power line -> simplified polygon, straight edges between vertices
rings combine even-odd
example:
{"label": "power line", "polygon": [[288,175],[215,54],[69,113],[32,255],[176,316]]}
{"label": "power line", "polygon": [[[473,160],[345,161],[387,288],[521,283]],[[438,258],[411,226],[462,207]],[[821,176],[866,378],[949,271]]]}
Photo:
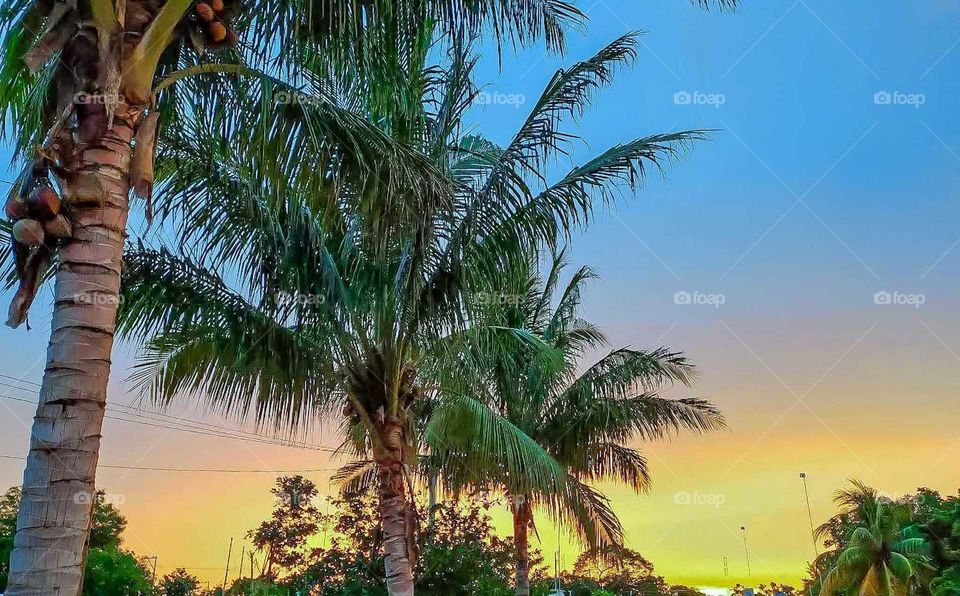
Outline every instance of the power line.
{"label": "power line", "polygon": [[[204,427],[210,427],[224,430],[229,432],[250,435],[259,438],[266,438],[274,440],[283,440],[287,442],[308,445],[307,443],[294,441],[288,441],[259,433],[218,425],[204,421],[199,421],[183,417],[178,417],[159,411],[123,404],[111,403],[107,403],[107,408],[120,408],[132,411],[135,414],[150,414],[174,420],[180,422],[198,424]],[[34,386],[30,388],[27,388],[0,382],[0,386],[4,386],[30,392],[43,388],[40,384],[34,382],[16,378],[5,374],[0,374],[0,378],[4,378],[12,380],[16,382]],[[94,396],[83,392],[75,392],[84,395]]]}
{"label": "power line", "polygon": [[[200,435],[221,438],[227,438],[249,442],[333,453],[338,453],[337,448],[278,438],[182,417],[173,416],[160,412],[142,409],[122,404],[107,404],[107,411],[112,410],[115,415],[105,414],[106,419]],[[0,398],[23,403],[36,404],[35,400],[20,398],[6,394],[0,394]],[[0,385],[23,391],[34,391],[31,389],[1,382]],[[1,374],[1,377],[24,383],[32,383]],[[118,412],[117,408],[127,408]]]}
{"label": "power line", "polygon": [[[212,468],[182,468],[139,466],[112,464],[99,464],[98,468],[127,470],[161,472],[183,472],[188,473],[192,472],[205,473],[262,473],[279,474],[302,473],[315,473],[336,471],[338,468],[304,469],[283,469],[275,470],[253,469],[234,469]],[[25,457],[0,454],[0,458],[4,459],[24,461]]]}
{"label": "power line", "polygon": [[[157,411],[137,407],[124,404],[108,403],[105,409],[116,411],[116,407],[125,410],[118,413],[160,422],[171,422],[184,426],[194,425],[199,426],[201,431],[207,431],[200,434],[218,433],[212,436],[223,436],[223,433],[212,429],[218,429],[237,436],[232,438],[243,438],[258,442],[265,440],[271,444],[279,444],[300,448],[325,450],[330,448],[299,441],[288,440],[239,429],[214,424],[183,417],[179,417]],[[25,403],[35,404],[36,400],[28,400],[7,395],[0,394],[0,397]],[[32,393],[33,388],[27,388],[0,382],[0,386],[8,387]],[[109,419],[123,420],[115,417],[105,416]],[[13,378],[6,375],[0,374],[0,377]],[[165,425],[163,428],[172,428]]]}

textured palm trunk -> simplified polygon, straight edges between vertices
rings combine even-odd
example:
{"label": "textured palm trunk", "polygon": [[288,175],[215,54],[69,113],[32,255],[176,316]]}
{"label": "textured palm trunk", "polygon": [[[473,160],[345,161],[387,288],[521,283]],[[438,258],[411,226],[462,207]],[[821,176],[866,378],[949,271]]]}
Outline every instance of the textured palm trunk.
{"label": "textured palm trunk", "polygon": [[384,545],[386,584],[390,596],[412,596],[414,592],[413,569],[416,565],[415,518],[408,502],[404,469],[404,446],[406,442],[404,427],[398,419],[388,417],[379,430],[380,445],[375,451],[375,459],[379,469],[379,503]]}
{"label": "textured palm trunk", "polygon": [[513,518],[515,558],[515,592],[517,596],[529,596],[530,592],[529,574],[530,570],[529,541],[529,529],[532,519],[532,509],[529,499],[524,496],[520,495],[511,497],[511,510]]}
{"label": "textured palm trunk", "polygon": [[[95,490],[95,479],[118,304],[123,246],[128,210],[128,173],[136,111],[118,112],[112,126],[91,142],[77,148],[70,167],[86,190],[78,193],[64,181],[66,197],[75,196],[69,207],[74,226],[72,239],[61,250],[56,276],[55,301],[46,365],[33,427],[11,560],[7,596],[78,596],[81,592]],[[79,128],[98,126],[96,122],[87,123],[80,115]],[[102,131],[102,113],[89,116],[99,118]]]}
{"label": "textured palm trunk", "polygon": [[437,472],[430,472],[428,479],[428,528],[433,529],[435,521],[437,503],[438,481]]}

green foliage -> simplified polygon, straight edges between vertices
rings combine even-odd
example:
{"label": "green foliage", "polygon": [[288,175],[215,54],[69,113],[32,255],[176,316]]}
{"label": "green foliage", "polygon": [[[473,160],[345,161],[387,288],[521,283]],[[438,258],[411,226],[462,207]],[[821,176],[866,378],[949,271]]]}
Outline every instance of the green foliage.
{"label": "green foliage", "polygon": [[572,572],[563,576],[564,586],[573,592],[573,596],[591,596],[596,593],[661,595],[665,596],[673,593],[669,585],[662,577],[655,574],[653,564],[639,553],[622,546],[612,545],[585,551],[575,561]]}
{"label": "green foliage", "polygon": [[[511,543],[494,534],[488,511],[496,504],[485,497],[457,504],[441,503],[435,509],[435,522],[431,528],[418,536],[420,555],[416,576],[416,593],[432,596],[470,596],[474,594],[507,595],[512,594],[511,585],[513,550]],[[303,573],[289,575],[282,584],[292,589],[310,590],[320,588],[323,596],[372,596],[386,593],[377,508],[373,496],[355,494],[331,500],[332,512],[322,515],[321,530],[330,543],[311,552],[309,564]],[[537,552],[534,557],[536,578],[542,577],[544,572],[540,565],[542,559]]]}
{"label": "green foliage", "polygon": [[227,591],[225,596],[290,596],[290,588],[283,585],[279,585],[268,579],[259,579],[243,578],[235,581]]}
{"label": "green foliage", "polygon": [[13,542],[16,529],[16,519],[20,501],[21,493],[20,487],[10,487],[0,498],[0,591],[6,588],[8,579],[10,555],[13,549]]}
{"label": "green foliage", "polygon": [[942,497],[938,492],[925,488],[895,500],[881,495],[873,488],[854,480],[850,488],[838,492],[835,499],[841,510],[817,529],[817,534],[828,548],[811,566],[811,573],[803,590],[817,594],[847,594],[859,590],[884,596],[921,592],[941,596],[957,594],[960,583],[960,496]]}
{"label": "green foliage", "polygon": [[151,574],[149,570],[137,560],[132,553],[113,546],[103,548],[93,548],[89,551],[83,589],[83,596],[127,596],[131,594],[148,594],[152,592],[153,587],[150,580]]}
{"label": "green foliage", "polygon": [[99,548],[103,549],[119,547],[122,540],[121,535],[127,525],[127,520],[112,503],[108,502],[104,490],[97,490],[96,495],[89,544],[90,548]]}
{"label": "green foliage", "polygon": [[754,596],[802,596],[804,595],[792,586],[785,584],[779,584],[775,582],[771,582],[769,586],[765,584],[761,584],[754,588],[749,588],[739,583],[735,585],[731,592],[731,596],[744,596],[748,589],[753,591]]}
{"label": "green foliage", "polygon": [[307,554],[306,541],[318,531],[321,515],[314,502],[318,494],[316,484],[300,475],[279,477],[271,490],[276,502],[271,518],[265,521],[257,528],[249,532],[248,536],[257,550],[265,553],[266,559],[265,576],[271,578],[282,569],[291,572],[299,570],[305,563]]}
{"label": "green foliage", "polygon": [[200,582],[198,578],[190,574],[184,568],[179,568],[164,576],[161,580],[160,588],[162,596],[192,596],[198,592]]}

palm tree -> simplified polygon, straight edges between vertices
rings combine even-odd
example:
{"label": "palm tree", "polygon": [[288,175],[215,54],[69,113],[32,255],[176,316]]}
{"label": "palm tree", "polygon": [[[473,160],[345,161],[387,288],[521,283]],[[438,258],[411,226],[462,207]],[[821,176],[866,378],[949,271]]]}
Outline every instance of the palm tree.
{"label": "palm tree", "polygon": [[[0,9],[0,33],[3,37],[0,100],[4,129],[16,131],[19,152],[25,164],[6,205],[8,218],[20,220],[10,233],[19,241],[2,256],[14,261],[19,287],[10,308],[9,324],[15,328],[25,322],[30,305],[51,264],[56,282],[52,334],[24,478],[24,490],[11,566],[9,594],[79,594],[82,575],[120,287],[122,255],[128,220],[130,190],[146,201],[149,218],[153,187],[155,146],[159,130],[177,121],[178,96],[196,94],[209,101],[221,97],[232,86],[221,76],[212,84],[194,82],[193,76],[230,73],[258,76],[249,66],[289,78],[294,66],[306,53],[338,64],[355,60],[375,71],[385,35],[399,45],[419,43],[425,21],[455,40],[491,28],[500,39],[524,42],[543,36],[552,48],[562,47],[564,25],[581,15],[561,0],[456,2],[355,2],[266,0],[246,4],[246,15],[238,15],[239,2],[181,0],[118,2],[110,0],[53,1],[4,0]],[[372,179],[390,179],[400,188],[438,187],[421,162],[403,163],[390,138],[328,101],[297,108],[312,126],[301,144],[320,160],[325,156]],[[231,28],[234,17],[243,28],[239,55],[230,50],[239,40]],[[366,160],[372,154],[397,158],[391,163]],[[223,57],[204,53],[204,49],[224,49]]]}
{"label": "palm tree", "polygon": [[[408,184],[385,171],[382,178],[350,177],[347,183],[332,182],[329,173],[351,165],[346,156],[316,157],[299,141],[307,127],[294,113],[259,124],[243,107],[204,104],[187,111],[159,157],[164,189],[178,208],[160,214],[179,226],[181,252],[135,247],[127,256],[121,331],[147,344],[134,378],[153,399],[165,402],[183,390],[201,394],[218,409],[240,415],[247,413],[276,430],[308,432],[314,422],[340,415],[348,443],[375,461],[389,592],[396,595],[412,593],[416,521],[410,502],[410,472],[417,458],[414,406],[442,390],[428,374],[436,363],[457,354],[466,335],[483,336],[486,352],[543,347],[541,342],[518,329],[473,326],[470,293],[546,242],[551,243],[589,220],[595,203],[613,201],[617,185],[633,189],[642,183],[647,167],[677,153],[680,145],[701,135],[697,132],[654,135],[614,147],[550,185],[538,177],[545,165],[575,137],[560,128],[564,117],[581,114],[595,91],[610,81],[615,67],[633,59],[637,42],[632,34],[618,40],[593,57],[557,73],[510,144],[503,149],[478,136],[465,135],[462,116],[479,94],[469,78],[473,62],[463,45],[455,44],[447,69],[423,68],[428,46],[412,49],[404,78],[410,90],[398,106],[372,105],[362,77],[326,79],[317,71],[317,89],[339,89],[338,105],[352,107],[355,118],[372,120],[400,144],[383,147],[416,162],[410,151],[428,161],[447,185]],[[565,477],[536,444],[504,422],[504,430],[470,447],[488,460],[506,449],[523,475],[516,487],[528,493],[565,482]],[[289,150],[291,158],[267,162],[255,159],[264,146]],[[250,105],[261,105],[273,90],[264,82],[248,88]],[[188,248],[203,237],[205,252],[195,256]],[[317,98],[302,91],[298,104],[311,106]],[[390,164],[394,156],[369,154],[370,159]],[[487,421],[497,425],[504,418],[489,410]]]}
{"label": "palm tree", "polygon": [[[611,351],[583,371],[578,369],[584,357],[606,346],[603,331],[579,316],[585,284],[596,276],[588,267],[578,269],[564,288],[558,284],[566,263],[564,251],[554,255],[541,282],[532,263],[519,266],[519,275],[501,277],[475,298],[489,310],[482,315],[490,324],[522,329],[562,354],[562,366],[555,368],[525,352],[493,353],[494,358],[486,362],[488,395],[478,398],[537,444],[565,471],[566,485],[545,492],[529,491],[499,453],[492,459],[470,449],[480,433],[496,433],[499,427],[483,425],[465,397],[438,406],[427,426],[426,437],[450,487],[455,493],[466,487],[502,490],[509,499],[514,528],[516,592],[519,596],[529,595],[529,529],[535,527],[534,506],[546,504],[549,514],[574,531],[584,544],[598,552],[623,545],[622,528],[605,499],[586,483],[607,480],[625,483],[637,491],[649,489],[650,479],[645,457],[628,444],[638,439],[651,440],[682,430],[704,432],[725,427],[720,411],[701,399],[665,399],[656,392],[665,385],[680,383],[689,386],[697,372],[683,355],[662,347],[648,351],[623,348]],[[554,498],[553,491],[572,491],[577,498]],[[476,358],[483,362],[485,355],[477,352]]]}
{"label": "palm tree", "polygon": [[929,568],[928,548],[925,540],[913,526],[907,525],[913,516],[909,504],[896,502],[880,496],[877,491],[856,480],[852,480],[853,488],[837,492],[835,500],[843,508],[840,514],[817,529],[817,536],[822,537],[837,533],[836,528],[842,528],[840,542],[836,549],[821,555],[813,567],[824,568],[823,562],[832,561],[832,566],[820,581],[819,593],[828,596],[838,593],[849,594],[855,592],[863,596],[909,596],[920,583],[920,574]]}

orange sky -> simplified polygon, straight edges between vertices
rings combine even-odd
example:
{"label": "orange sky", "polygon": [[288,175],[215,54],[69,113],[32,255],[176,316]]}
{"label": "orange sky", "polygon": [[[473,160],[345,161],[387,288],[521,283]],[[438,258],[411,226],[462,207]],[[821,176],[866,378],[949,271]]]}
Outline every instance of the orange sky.
{"label": "orange sky", "polygon": [[[650,495],[636,496],[623,488],[604,486],[625,526],[629,546],[645,554],[670,581],[703,586],[729,586],[736,582],[799,581],[812,551],[799,471],[808,473],[815,523],[832,514],[831,493],[850,477],[858,477],[894,495],[923,485],[954,493],[957,486],[957,443],[960,415],[956,408],[935,408],[932,404],[950,402],[957,375],[956,362],[919,332],[910,334],[890,321],[878,323],[867,336],[837,327],[837,337],[820,342],[819,353],[784,367],[783,361],[798,358],[776,347],[774,330],[737,330],[736,323],[723,321],[769,365],[773,373],[718,322],[699,330],[680,324],[671,331],[674,345],[699,344],[706,360],[701,392],[722,406],[732,426],[727,432],[646,446],[656,485]],[[221,581],[228,540],[235,537],[234,569],[244,533],[268,515],[272,502],[268,491],[274,479],[270,474],[171,473],[101,469],[98,483],[116,498],[130,522],[125,544],[140,554],[157,554],[161,573],[182,565],[211,582]],[[314,469],[331,467],[324,453],[174,432],[107,420],[101,463],[143,466],[245,469]],[[2,453],[21,453],[28,433],[14,418],[26,422],[32,409],[28,404],[6,403]],[[890,333],[915,343],[900,371],[869,364],[883,361]],[[541,547],[551,561],[557,535],[550,524],[540,521]],[[7,484],[18,482],[20,462],[0,459],[0,478]],[[753,575],[748,579],[739,526],[747,525]],[[306,473],[326,491],[327,472]],[[505,512],[497,516],[498,527],[508,531],[508,519]],[[568,565],[576,555],[567,544],[562,553]],[[193,418],[202,416],[196,409],[176,409]],[[729,557],[729,577],[723,575],[723,556]],[[319,442],[333,446],[334,437],[314,437]],[[699,343],[683,337],[688,334],[700,335]],[[215,424],[232,424],[212,417]],[[130,398],[114,397],[119,404]]]}

